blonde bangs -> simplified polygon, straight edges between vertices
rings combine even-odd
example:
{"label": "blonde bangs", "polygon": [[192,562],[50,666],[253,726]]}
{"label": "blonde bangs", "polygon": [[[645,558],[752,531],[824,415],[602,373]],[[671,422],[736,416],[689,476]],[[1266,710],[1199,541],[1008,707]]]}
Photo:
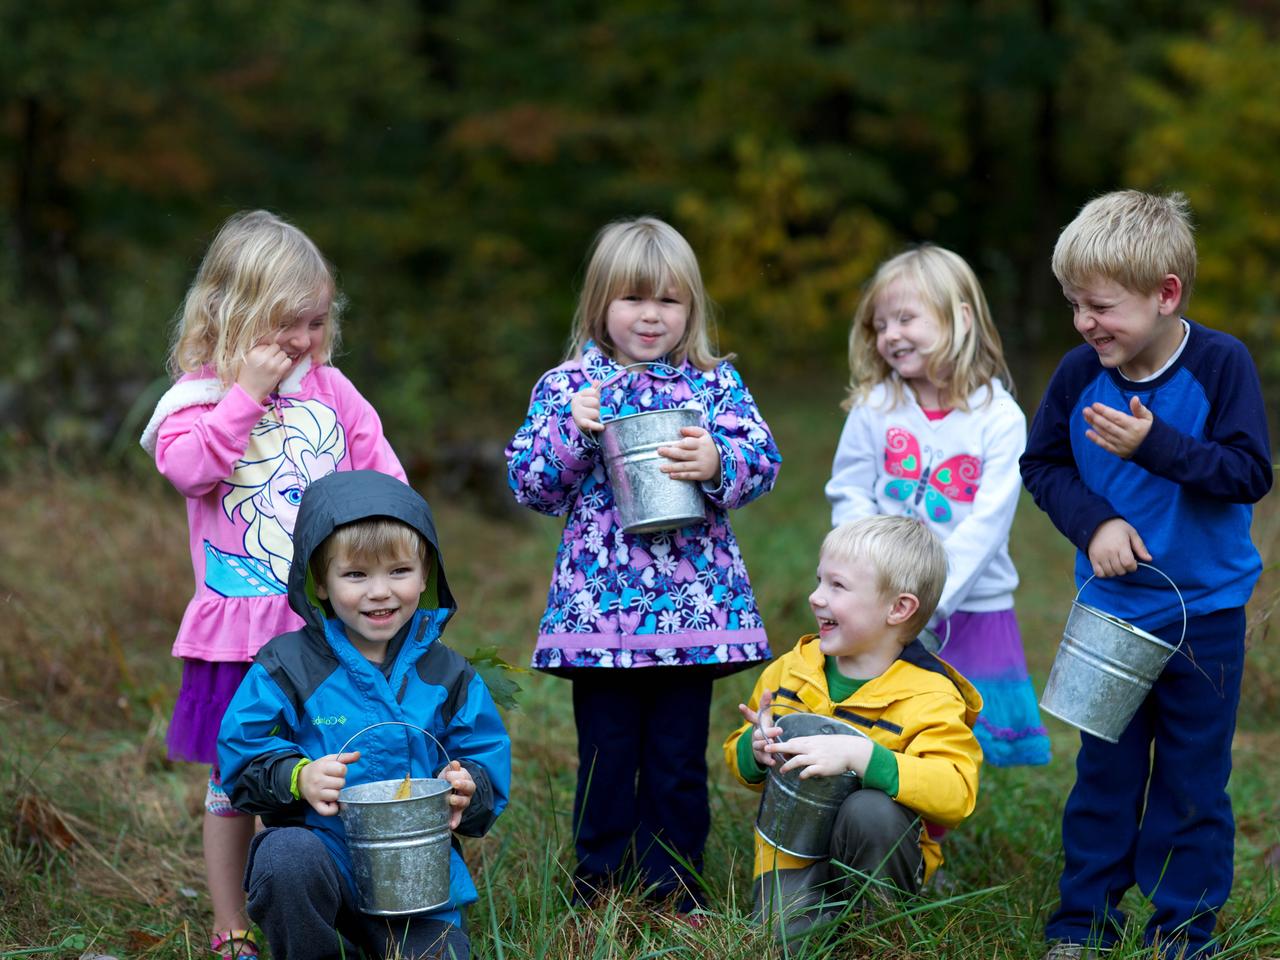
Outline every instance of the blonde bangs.
{"label": "blonde bangs", "polygon": [[310,564],[313,577],[318,581],[322,581],[335,557],[340,555],[355,564],[384,562],[399,558],[416,555],[423,567],[424,580],[431,573],[428,563],[428,545],[426,539],[412,527],[402,522],[388,518],[370,518],[338,527],[313,553]]}
{"label": "blonde bangs", "polygon": [[930,381],[938,388],[944,407],[968,411],[968,398],[978,389],[998,379],[1012,392],[1012,379],[1003,355],[1001,339],[978,279],[965,260],[952,251],[930,244],[921,244],[886,261],[877,270],[856,309],[849,337],[850,384],[842,408],[848,409],[865,399],[878,383],[887,383],[893,405],[905,401],[905,385],[877,350],[874,320],[877,301],[893,283],[901,281],[915,290],[925,307],[932,312],[940,330],[938,341],[926,355],[925,370]]}
{"label": "blonde bangs", "polygon": [[596,236],[575,313],[566,360],[579,359],[589,339],[612,357],[613,345],[607,340],[606,320],[609,304],[620,295],[631,294],[647,297],[674,289],[688,299],[689,311],[684,334],[668,358],[677,367],[687,360],[701,370],[710,370],[725,358],[715,353],[713,306],[705,290],[695,255],[685,239],[671,226],[651,216],[608,223]]}
{"label": "blonde bangs", "polygon": [[1130,291],[1146,296],[1159,289],[1165,276],[1172,273],[1181,280],[1183,292],[1177,310],[1185,309],[1195,281],[1197,258],[1189,205],[1184,194],[1177,192],[1162,196],[1124,189],[1103,195],[1088,202],[1073,221],[1064,228],[1055,245],[1051,267],[1060,284],[1082,288],[1100,279],[1112,280]]}
{"label": "blonde bangs", "polygon": [[234,215],[224,224],[205,255],[179,315],[169,366],[173,377],[211,365],[224,385],[234,381],[248,351],[302,313],[315,310],[327,294],[331,301],[319,363],[330,360],[340,339],[340,316],[343,300],[336,289],[333,270],[313,242],[301,230],[263,210]]}

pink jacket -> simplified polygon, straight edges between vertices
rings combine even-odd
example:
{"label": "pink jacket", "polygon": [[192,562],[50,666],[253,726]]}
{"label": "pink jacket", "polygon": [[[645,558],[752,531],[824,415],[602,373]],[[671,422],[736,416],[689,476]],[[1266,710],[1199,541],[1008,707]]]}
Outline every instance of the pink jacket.
{"label": "pink jacket", "polygon": [[294,523],[303,492],[312,481],[339,470],[372,469],[406,480],[404,470],[383,434],[379,416],[345,376],[331,365],[312,366],[305,359],[264,405],[258,403],[238,385],[223,388],[210,368],[184,376],[161,398],[141,441],[161,472],[186,497],[195,592],[188,605],[172,650],[174,656],[220,662],[249,661],[261,646],[278,634],[301,627],[301,619],[290,609],[286,592]]}

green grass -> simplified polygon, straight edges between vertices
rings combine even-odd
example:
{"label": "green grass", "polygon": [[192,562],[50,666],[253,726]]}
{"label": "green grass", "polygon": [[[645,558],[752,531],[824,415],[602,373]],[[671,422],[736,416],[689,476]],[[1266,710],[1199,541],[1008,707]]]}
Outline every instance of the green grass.
{"label": "green grass", "polygon": [[[140,462],[131,474],[80,475],[42,463],[14,473],[0,491],[6,533],[0,568],[0,957],[78,957],[86,951],[124,957],[185,958],[205,955],[209,914],[200,849],[203,770],[165,759],[164,732],[180,672],[168,649],[191,587],[183,502]],[[520,708],[506,716],[514,744],[515,776],[512,802],[488,838],[466,845],[482,894],[470,918],[476,955],[496,958],[631,957],[782,957],[765,932],[748,925],[751,829],[757,797],[731,780],[720,758],[720,741],[737,723],[735,704],[747,694],[756,674],[748,671],[717,683],[709,750],[713,820],[704,880],[710,894],[707,924],[696,931],[651,908],[632,889],[592,912],[568,908],[566,875],[573,863],[571,809],[577,759],[567,682],[533,673],[520,674]],[[1045,769],[984,769],[978,810],[946,840],[951,891],[878,913],[872,926],[840,925],[828,940],[786,954],[819,957],[1037,957],[1045,918],[1056,902],[1061,808],[1072,782],[1076,734],[1049,719],[1055,760]],[[786,458],[777,489],[733,518],[776,651],[811,628],[806,600],[828,515],[822,492],[841,421],[836,388],[805,397],[760,397]],[[1280,579],[1271,568],[1255,595],[1232,788],[1237,818],[1235,889],[1222,921],[1228,957],[1280,956],[1280,907],[1275,869],[1265,862],[1280,843],[1280,732],[1280,661],[1269,638],[1269,615]],[[487,515],[467,501],[434,499],[449,576],[461,608],[447,639],[463,653],[495,644],[508,661],[528,662],[561,523],[526,512]],[[1036,688],[1043,686],[1072,596],[1071,549],[1028,500],[1014,525],[1013,553],[1022,577],[1018,610]],[[1280,556],[1280,511],[1263,503],[1254,533],[1273,565]],[[1137,918],[1118,957],[1138,957],[1143,906],[1136,893],[1127,900]]]}

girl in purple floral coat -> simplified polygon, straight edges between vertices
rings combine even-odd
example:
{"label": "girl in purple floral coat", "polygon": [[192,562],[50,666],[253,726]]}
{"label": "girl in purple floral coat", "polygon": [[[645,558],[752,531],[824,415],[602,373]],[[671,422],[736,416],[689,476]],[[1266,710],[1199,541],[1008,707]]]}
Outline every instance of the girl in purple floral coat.
{"label": "girl in purple floral coat", "polygon": [[[671,900],[682,914],[697,906],[703,849],[709,826],[706,753],[712,679],[769,659],[768,641],[727,511],[761,496],[774,485],[781,459],[771,433],[734,367],[712,351],[708,300],[695,257],[685,238],[663,221],[646,218],[609,223],[596,238],[577,309],[567,360],[542,376],[533,391],[526,419],[506,449],[510,483],[518,501],[542,513],[567,516],[532,666],[571,678],[579,749],[575,894],[583,902],[633,870],[650,897]],[[622,532],[597,439],[605,421],[622,415],[674,407],[700,407],[707,427],[685,427],[679,440],[657,451],[669,461],[661,469],[675,478],[699,482],[704,493],[705,520],[677,530],[635,535]],[[622,366],[644,363],[654,365],[623,373]]]}

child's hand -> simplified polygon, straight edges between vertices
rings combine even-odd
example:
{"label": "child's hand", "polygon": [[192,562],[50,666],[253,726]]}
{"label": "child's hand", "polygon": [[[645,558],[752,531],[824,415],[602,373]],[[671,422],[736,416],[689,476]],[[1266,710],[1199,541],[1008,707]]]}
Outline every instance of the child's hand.
{"label": "child's hand", "polygon": [[1118,517],[1113,517],[1100,524],[1093,534],[1088,546],[1088,556],[1095,576],[1101,578],[1116,576],[1136,570],[1138,559],[1149,563],[1152,558],[1138,532],[1126,521]]}
{"label": "child's hand", "polygon": [[604,426],[601,420],[600,410],[601,390],[596,386],[590,384],[574,394],[571,403],[571,414],[575,424],[584,437],[603,430]]}
{"label": "child's hand", "polygon": [[450,821],[450,830],[455,830],[460,823],[463,813],[468,806],[476,790],[476,785],[469,771],[454,759],[441,772],[440,776],[451,784],[452,792],[449,798],[449,803],[453,810]]}
{"label": "child's hand", "polygon": [[841,735],[814,735],[770,744],[767,748],[770,752],[790,757],[780,768],[780,772],[786,772],[802,766],[799,776],[803,780],[813,776],[835,776],[849,771],[863,777],[872,754],[873,742],[865,737]]}
{"label": "child's hand", "polygon": [[289,372],[294,364],[282,348],[273,340],[258,344],[249,350],[241,366],[237,381],[240,386],[260,403],[265,402],[266,398]]}
{"label": "child's hand", "polygon": [[752,735],[752,751],[757,763],[763,768],[774,766],[775,762],[771,754],[767,752],[766,747],[769,742],[777,739],[784,732],[774,724],[770,709],[772,702],[772,691],[765,689],[761,696],[758,711],[753,711],[745,704],[740,703],[738,707],[743,717],[753,724]]}
{"label": "child's hand", "polygon": [[1082,410],[1084,418],[1091,428],[1086,433],[1086,437],[1100,447],[1127,460],[1133,455],[1148,435],[1154,419],[1150,410],[1144,406],[1136,395],[1129,400],[1132,416],[1101,403],[1094,403]]}
{"label": "child's hand", "polygon": [[682,439],[673,445],[659,447],[657,453],[674,462],[660,466],[660,470],[676,479],[702,482],[714,480],[718,486],[720,471],[720,456],[710,433],[701,427],[681,427]]}
{"label": "child's hand", "polygon": [[338,793],[344,786],[348,766],[359,759],[361,753],[357,751],[338,755],[329,754],[303,766],[298,776],[298,786],[303,798],[322,816],[331,816],[338,813]]}

